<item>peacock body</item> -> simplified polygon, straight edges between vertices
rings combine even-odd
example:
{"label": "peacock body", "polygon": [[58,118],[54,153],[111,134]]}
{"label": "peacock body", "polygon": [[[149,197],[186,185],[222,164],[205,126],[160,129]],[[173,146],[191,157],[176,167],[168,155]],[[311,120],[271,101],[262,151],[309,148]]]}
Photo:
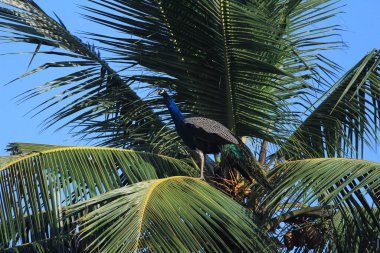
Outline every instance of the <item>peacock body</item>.
{"label": "peacock body", "polygon": [[203,178],[204,154],[216,154],[222,152],[223,162],[235,168],[247,179],[254,179],[266,189],[270,191],[271,187],[259,165],[246,145],[238,138],[233,135],[230,130],[220,123],[214,120],[203,117],[193,117],[185,118],[184,116],[172,98],[164,91],[160,91],[159,95],[163,96],[164,101],[172,117],[177,132],[187,146],[191,149],[196,151],[200,157],[201,173],[201,178]]}

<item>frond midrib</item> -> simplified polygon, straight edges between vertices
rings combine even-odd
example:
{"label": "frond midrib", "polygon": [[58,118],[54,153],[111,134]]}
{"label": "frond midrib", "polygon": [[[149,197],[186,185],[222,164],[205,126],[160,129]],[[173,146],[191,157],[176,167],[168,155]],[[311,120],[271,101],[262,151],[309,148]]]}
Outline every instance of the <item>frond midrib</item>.
{"label": "frond midrib", "polygon": [[107,147],[102,147],[82,146],[66,146],[68,147],[57,148],[41,151],[29,154],[21,157],[10,162],[4,166],[0,168],[0,172],[15,164],[16,164],[22,161],[42,154],[46,154],[58,152],[63,151],[84,150],[92,150],[109,151],[113,151],[132,152],[138,154],[146,154],[154,156],[157,156],[167,160],[174,160],[181,161],[177,159],[172,157],[171,157],[159,154],[150,153],[142,151],[137,151],[129,149],[124,149]]}
{"label": "frond midrib", "polygon": [[227,39],[228,33],[227,29],[228,21],[228,9],[229,3],[226,3],[225,0],[221,0],[220,5],[220,10],[222,30],[222,35],[224,44],[222,45],[224,46],[223,50],[224,58],[225,78],[226,91],[227,101],[226,105],[227,115],[227,126],[232,132],[236,132],[236,124],[234,110],[234,105],[231,82],[231,68],[230,57],[228,49],[228,37]]}
{"label": "frond midrib", "polygon": [[159,186],[168,181],[175,181],[185,179],[198,180],[196,179],[191,177],[185,176],[176,176],[172,177],[161,179],[156,180],[149,188],[146,194],[145,195],[143,203],[142,201],[141,213],[140,213],[138,229],[136,239],[136,243],[134,249],[138,249],[140,243],[140,239],[142,232],[145,215],[146,210],[149,203],[150,198],[153,193]]}

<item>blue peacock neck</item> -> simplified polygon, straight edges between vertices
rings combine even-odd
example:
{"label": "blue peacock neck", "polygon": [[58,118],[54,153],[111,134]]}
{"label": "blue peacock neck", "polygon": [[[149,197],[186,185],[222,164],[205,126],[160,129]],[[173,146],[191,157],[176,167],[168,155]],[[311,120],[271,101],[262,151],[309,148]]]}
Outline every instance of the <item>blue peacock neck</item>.
{"label": "blue peacock neck", "polygon": [[183,124],[185,119],[184,115],[182,113],[172,98],[168,95],[167,94],[164,98],[165,103],[173,119],[176,126],[177,127]]}

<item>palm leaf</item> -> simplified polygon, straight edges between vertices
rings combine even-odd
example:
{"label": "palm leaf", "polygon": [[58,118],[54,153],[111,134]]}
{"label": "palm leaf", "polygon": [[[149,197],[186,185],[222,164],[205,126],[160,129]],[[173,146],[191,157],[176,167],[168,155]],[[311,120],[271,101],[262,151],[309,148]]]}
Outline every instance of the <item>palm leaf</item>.
{"label": "palm leaf", "polygon": [[323,100],[296,130],[286,143],[282,147],[279,153],[289,158],[295,159],[313,157],[328,157],[363,156],[363,151],[366,145],[372,146],[376,144],[378,140],[380,117],[379,109],[380,101],[379,97],[380,91],[380,52],[377,50],[373,50],[361,60],[340,79],[320,100]]}
{"label": "palm leaf", "polygon": [[47,253],[51,252],[62,253],[73,253],[77,252],[75,247],[75,243],[64,236],[59,236],[59,237],[43,240],[25,244],[16,246],[8,249],[2,250],[2,252],[7,253]]}
{"label": "palm leaf", "polygon": [[2,248],[14,247],[18,245],[51,238],[60,235],[65,229],[59,219],[59,213],[62,207],[76,203],[128,184],[175,175],[193,175],[197,174],[191,167],[184,162],[173,158],[128,150],[108,148],[82,147],[63,147],[30,154],[9,163],[0,169],[0,239]]}
{"label": "palm leaf", "polygon": [[[168,144],[168,138],[163,138],[167,142],[162,145],[151,143],[164,126],[159,117],[152,109],[149,102],[144,102],[130,87],[132,82],[123,78],[101,57],[99,52],[93,45],[87,44],[69,32],[61,21],[57,22],[49,16],[33,1],[23,0],[10,1],[2,0],[0,3],[8,4],[10,8],[0,7],[0,27],[4,29],[0,40],[10,43],[21,42],[36,45],[36,49],[32,54],[32,59],[39,54],[46,54],[56,56],[58,61],[46,63],[29,71],[11,82],[48,69],[61,68],[75,69],[74,72],[44,83],[23,93],[19,97],[19,103],[29,100],[43,93],[59,90],[58,92],[31,110],[35,115],[53,108],[57,105],[63,105],[43,122],[45,128],[59,123],[61,128],[67,126],[71,127],[74,136],[92,140],[96,139],[96,143],[116,147],[133,147],[140,150],[147,150],[161,153],[161,148]],[[176,144],[176,149],[179,153],[186,154],[182,145],[175,139],[170,142]],[[59,48],[57,50],[43,51],[47,47]],[[171,129],[165,129],[165,133],[173,134]]]}
{"label": "palm leaf", "polygon": [[273,246],[267,241],[268,237],[255,225],[250,213],[233,200],[201,180],[187,177],[173,177],[169,178],[138,183],[128,187],[118,189],[99,196],[88,201],[71,206],[64,211],[64,216],[69,217],[86,212],[84,216],[80,217],[79,237],[82,241],[84,250],[107,252],[135,252],[143,251],[166,252],[235,252],[239,251],[250,252],[273,252]]}
{"label": "palm leaf", "polygon": [[[56,149],[65,147],[66,146],[57,145],[45,144],[27,143],[16,142],[12,143],[9,143],[7,146],[6,151],[21,154],[29,154],[35,152],[40,152],[47,151],[52,149]],[[2,168],[5,164],[2,167],[1,165]]]}
{"label": "palm leaf", "polygon": [[169,87],[176,91],[175,99],[183,103],[184,111],[207,116],[220,122],[232,129],[237,135],[253,136],[274,141],[283,138],[289,134],[286,124],[294,124],[296,113],[291,113],[288,107],[303,94],[315,91],[315,87],[305,84],[304,80],[313,78],[318,81],[322,78],[318,71],[333,69],[337,67],[321,55],[317,54],[316,50],[327,50],[335,47],[337,43],[326,41],[327,37],[333,36],[337,29],[335,26],[314,28],[321,22],[335,15],[337,5],[328,1],[269,1],[145,1],[91,0],[103,8],[83,7],[92,14],[84,16],[93,21],[114,29],[125,34],[120,37],[100,34],[88,34],[105,45],[103,49],[115,54],[114,61],[134,68],[138,71],[129,72],[126,79],[144,84],[149,88]]}
{"label": "palm leaf", "polygon": [[[332,219],[331,224],[334,228],[332,231],[331,235],[334,240],[330,240],[327,246],[327,251],[334,252],[353,252],[357,253],[366,252],[376,252],[378,249],[379,232],[375,229],[371,230],[359,230],[357,224],[357,216],[343,216],[341,212],[338,212]],[[373,208],[372,210],[373,214],[379,217],[379,209]],[[368,221],[372,218],[366,217]],[[361,229],[367,229],[366,227]]]}
{"label": "palm leaf", "polygon": [[9,162],[19,159],[20,156],[16,155],[11,155],[13,156],[1,156],[0,159],[0,167],[2,167],[9,163]]}
{"label": "palm leaf", "polygon": [[[329,235],[325,238],[330,246],[328,252],[334,252],[343,248],[347,249],[347,245],[351,246],[355,249],[359,250],[363,249],[363,242],[372,247],[377,244],[377,237],[380,233],[380,220],[378,214],[378,191],[380,184],[380,164],[361,160],[337,158],[320,158],[318,159],[310,159],[288,162],[278,166],[269,173],[273,176],[278,175],[277,186],[273,192],[266,196],[263,204],[270,216],[272,215],[276,216],[300,210],[299,207],[314,207],[316,206],[328,209],[333,214],[326,217],[321,217],[320,224],[325,223],[329,223]],[[281,231],[286,232],[287,227]]]}

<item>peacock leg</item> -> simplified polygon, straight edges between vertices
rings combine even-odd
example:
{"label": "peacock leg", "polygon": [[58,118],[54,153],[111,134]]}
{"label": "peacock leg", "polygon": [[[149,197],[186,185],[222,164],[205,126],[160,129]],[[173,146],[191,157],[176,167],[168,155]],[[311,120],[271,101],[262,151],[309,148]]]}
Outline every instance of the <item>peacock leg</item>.
{"label": "peacock leg", "polygon": [[201,170],[201,174],[200,179],[204,180],[204,155],[202,151],[198,149],[195,150],[196,152],[199,156]]}

